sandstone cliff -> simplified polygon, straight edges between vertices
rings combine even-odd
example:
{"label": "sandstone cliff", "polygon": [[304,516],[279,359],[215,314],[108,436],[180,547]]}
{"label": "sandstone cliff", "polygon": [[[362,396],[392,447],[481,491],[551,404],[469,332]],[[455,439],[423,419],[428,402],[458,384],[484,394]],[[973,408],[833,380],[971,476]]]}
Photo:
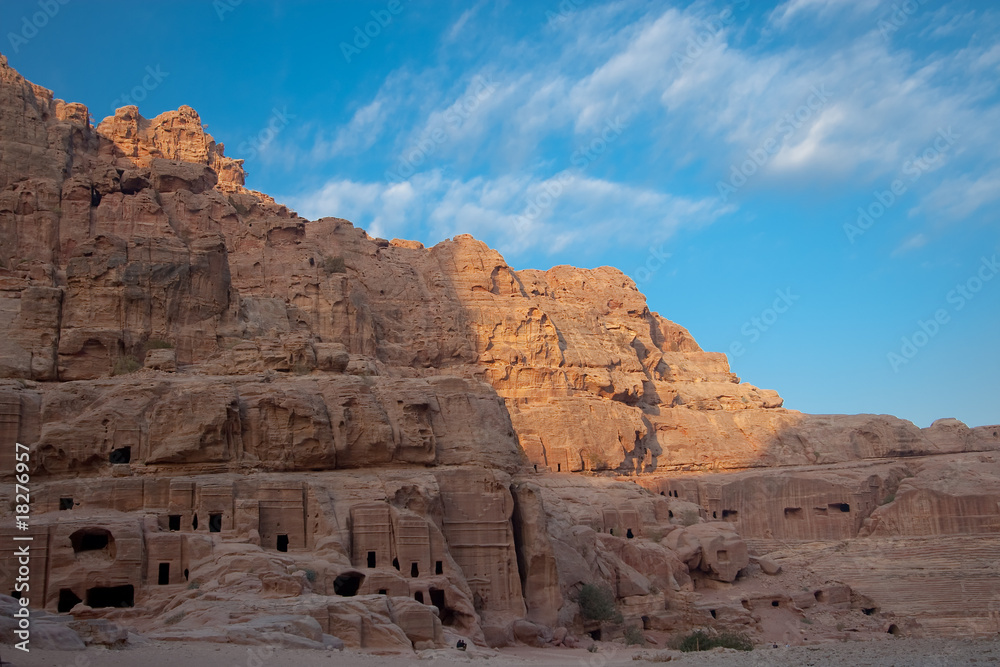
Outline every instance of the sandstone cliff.
{"label": "sandstone cliff", "polygon": [[[463,235],[428,248],[411,241],[376,239],[342,219],[305,220],[265,195],[246,189],[242,161],[227,157],[189,106],[147,120],[129,106],[94,126],[87,110],[26,81],[0,57],[0,459],[5,476],[14,470],[14,442],[29,444],[34,490],[31,533],[39,543],[31,604],[91,622],[107,619],[161,638],[220,638],[323,646],[333,634],[351,646],[431,647],[463,637],[482,643],[570,644],[585,633],[606,638],[622,628],[588,618],[575,599],[586,583],[610,588],[629,622],[654,632],[675,632],[699,625],[745,628],[769,638],[817,604],[836,623],[877,632],[897,617],[931,632],[985,632],[995,620],[939,587],[913,587],[905,604],[883,578],[862,577],[866,555],[910,538],[960,555],[981,550],[1000,534],[998,431],[944,420],[925,430],[889,416],[811,416],[784,409],[778,393],[739,382],[722,354],[702,351],[685,329],[651,312],[632,280],[614,268],[516,271],[484,243]],[[866,542],[843,573],[828,553],[796,544]],[[12,586],[13,513],[7,510],[0,531],[4,585]],[[1000,595],[994,562],[975,599]],[[790,591],[815,587],[806,600]],[[861,612],[883,607],[884,618]]]}

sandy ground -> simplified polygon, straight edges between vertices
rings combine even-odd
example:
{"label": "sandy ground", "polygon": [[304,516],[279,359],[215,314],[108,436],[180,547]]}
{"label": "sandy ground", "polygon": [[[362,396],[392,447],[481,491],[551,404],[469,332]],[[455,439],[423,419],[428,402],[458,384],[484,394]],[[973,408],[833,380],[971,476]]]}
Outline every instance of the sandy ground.
{"label": "sandy ground", "polygon": [[477,656],[450,650],[429,651],[405,655],[383,655],[346,651],[274,650],[264,647],[168,642],[119,651],[100,649],[72,652],[32,650],[28,655],[6,646],[0,648],[4,667],[10,662],[15,667],[270,667],[274,666],[379,667],[474,665],[478,667],[542,665],[548,667],[603,667],[663,664],[643,658],[670,657],[671,664],[695,667],[736,666],[763,666],[790,667],[830,665],[840,667],[941,667],[1000,664],[1000,638],[990,640],[891,639],[868,642],[839,642],[818,646],[759,648],[749,653],[719,650],[694,654],[684,654],[603,644],[598,652],[590,654],[587,650],[517,648],[498,651],[480,651]]}

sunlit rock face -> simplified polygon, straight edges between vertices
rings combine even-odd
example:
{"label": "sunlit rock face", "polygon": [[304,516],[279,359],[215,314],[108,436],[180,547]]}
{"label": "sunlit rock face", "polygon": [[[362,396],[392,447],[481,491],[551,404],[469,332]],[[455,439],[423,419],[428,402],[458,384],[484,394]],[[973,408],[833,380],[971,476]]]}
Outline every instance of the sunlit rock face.
{"label": "sunlit rock face", "polygon": [[[468,642],[572,646],[620,637],[629,624],[663,636],[707,625],[776,640],[809,609],[822,610],[812,636],[897,630],[959,634],[988,632],[1000,589],[995,554],[1000,538],[998,429],[942,420],[925,430],[889,416],[811,416],[784,409],[778,393],[739,382],[723,354],[702,351],[686,330],[651,311],[632,280],[614,268],[513,270],[496,251],[466,235],[426,248],[413,241],[376,239],[342,219],[305,220],[267,196],[247,189],[241,160],[227,157],[189,106],[146,120],[131,106],[92,126],[88,111],[26,81],[0,57],[0,452],[4,516],[0,528],[0,590],[17,592],[13,535],[33,537],[31,606],[72,614],[85,641],[112,643],[125,626],[155,637],[325,647],[420,649]],[[15,443],[28,446],[32,499],[29,531],[15,527]],[[609,593],[622,620],[596,618],[585,600],[592,586]],[[945,554],[931,570],[915,574],[925,553]]]}

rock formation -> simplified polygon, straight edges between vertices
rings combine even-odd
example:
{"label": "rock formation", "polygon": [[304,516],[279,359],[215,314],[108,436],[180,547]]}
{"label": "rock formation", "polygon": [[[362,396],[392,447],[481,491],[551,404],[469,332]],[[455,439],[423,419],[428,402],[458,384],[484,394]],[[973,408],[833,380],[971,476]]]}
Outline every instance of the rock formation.
{"label": "rock formation", "polygon": [[[686,330],[651,311],[632,280],[614,268],[516,271],[485,244],[463,235],[428,248],[411,241],[377,239],[341,219],[304,220],[266,195],[246,189],[242,161],[227,157],[189,106],[146,120],[131,106],[93,126],[87,110],[26,81],[0,57],[0,468],[4,506],[0,530],[0,589],[27,598],[40,615],[73,614],[74,636],[52,629],[53,644],[122,643],[126,628],[155,638],[277,643],[290,646],[422,649],[455,643],[576,645],[585,636],[607,640],[631,623],[656,636],[705,627],[742,629],[761,639],[802,642],[801,618],[816,618],[815,637],[894,630],[958,634],[996,631],[1000,618],[997,549],[1000,544],[1000,439],[997,427],[974,428],[945,419],[924,430],[889,416],[811,416],[784,409],[778,393],[739,382],[723,354],[702,351]],[[30,529],[14,526],[15,442],[28,445],[32,495]],[[624,623],[589,616],[578,599],[585,585],[611,591]],[[17,591],[13,535],[32,536],[31,588]]]}

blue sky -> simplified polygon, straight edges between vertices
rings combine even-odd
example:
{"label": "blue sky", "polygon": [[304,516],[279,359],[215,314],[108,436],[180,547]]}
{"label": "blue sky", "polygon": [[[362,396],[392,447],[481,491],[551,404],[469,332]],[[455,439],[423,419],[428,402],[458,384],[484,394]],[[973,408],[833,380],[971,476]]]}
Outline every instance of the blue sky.
{"label": "blue sky", "polygon": [[973,425],[1000,423],[1000,289],[998,205],[1000,201],[1000,9],[988,1],[789,0],[785,2],[558,2],[265,2],[229,0],[130,4],[77,0],[5,1],[0,6],[1,50],[22,74],[68,100],[84,102],[98,121],[130,98],[147,118],[185,103],[195,108],[230,156],[247,158],[248,187],[269,193],[310,219],[329,214],[350,219],[375,236],[409,238],[429,244],[468,232],[499,249],[514,268],[613,265],[632,275],[656,312],[689,328],[704,349],[727,352],[734,370],[747,382],[780,391],[789,408],[816,413],[890,412],[926,427],[936,417],[956,417]]}

